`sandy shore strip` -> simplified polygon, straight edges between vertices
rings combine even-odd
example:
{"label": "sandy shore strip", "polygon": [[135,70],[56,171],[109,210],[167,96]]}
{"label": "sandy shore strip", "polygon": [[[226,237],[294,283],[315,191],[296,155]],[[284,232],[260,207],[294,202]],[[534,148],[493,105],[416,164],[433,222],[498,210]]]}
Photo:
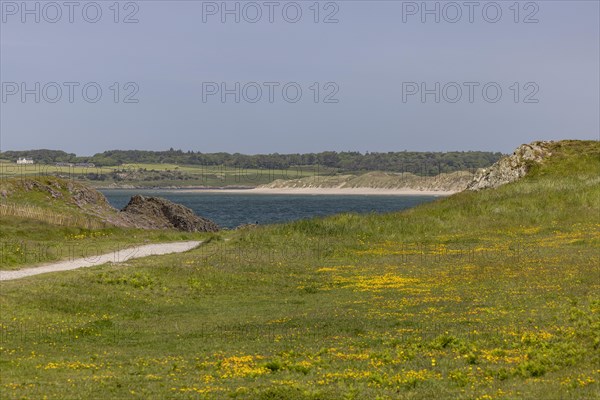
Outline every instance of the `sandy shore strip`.
{"label": "sandy shore strip", "polygon": [[407,196],[448,196],[458,192],[452,191],[423,191],[411,189],[390,189],[368,188],[255,188],[251,189],[178,189],[177,192],[184,193],[224,193],[247,194],[294,195],[384,195]]}
{"label": "sandy shore strip", "polygon": [[203,242],[197,241],[188,241],[184,242],[160,243],[139,246],[125,249],[101,255],[96,255],[92,257],[63,261],[36,267],[7,271],[0,271],[0,281],[13,280],[35,275],[53,272],[58,272],[99,265],[111,262],[115,263],[124,262],[130,259],[145,257],[155,255],[159,255],[185,252],[198,246]]}

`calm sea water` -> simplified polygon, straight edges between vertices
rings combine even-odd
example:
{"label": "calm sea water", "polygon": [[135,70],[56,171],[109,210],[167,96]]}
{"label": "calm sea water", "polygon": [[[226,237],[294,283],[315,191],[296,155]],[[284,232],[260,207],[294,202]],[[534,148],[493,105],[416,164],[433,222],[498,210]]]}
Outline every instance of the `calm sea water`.
{"label": "calm sea water", "polygon": [[318,216],[323,216],[346,212],[366,213],[377,212],[388,212],[401,210],[434,200],[437,196],[390,196],[358,195],[290,195],[227,193],[183,193],[176,190],[134,190],[116,189],[102,191],[112,205],[119,209],[123,208],[132,196],[137,194],[162,197],[190,208],[197,214],[212,220],[222,227],[229,228],[234,228],[242,224],[251,223],[267,224],[284,222]]}

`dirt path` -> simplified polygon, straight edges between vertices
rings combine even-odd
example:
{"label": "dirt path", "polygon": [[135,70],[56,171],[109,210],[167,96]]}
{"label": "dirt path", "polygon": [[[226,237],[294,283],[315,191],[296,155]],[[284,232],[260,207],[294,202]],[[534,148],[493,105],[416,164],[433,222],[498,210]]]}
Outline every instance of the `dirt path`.
{"label": "dirt path", "polygon": [[164,243],[144,245],[120,250],[110,253],[72,260],[63,261],[36,267],[12,271],[0,271],[0,281],[13,280],[35,275],[46,273],[71,270],[99,265],[109,262],[123,262],[131,259],[150,256],[184,252],[194,248],[203,243],[199,241],[188,241],[184,242]]}

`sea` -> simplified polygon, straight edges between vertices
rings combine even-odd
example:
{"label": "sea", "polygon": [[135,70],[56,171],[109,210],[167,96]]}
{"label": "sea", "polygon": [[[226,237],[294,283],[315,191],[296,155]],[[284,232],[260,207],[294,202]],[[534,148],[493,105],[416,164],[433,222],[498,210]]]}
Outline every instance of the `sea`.
{"label": "sea", "polygon": [[194,192],[173,190],[105,189],[101,191],[113,207],[121,209],[127,204],[132,196],[138,194],[146,196],[158,196],[183,205],[193,210],[197,215],[210,219],[222,227],[231,229],[244,224],[273,224],[349,212],[362,214],[391,212],[405,209],[436,200],[440,196],[402,195],[332,195],[282,194],[207,192],[198,191]]}

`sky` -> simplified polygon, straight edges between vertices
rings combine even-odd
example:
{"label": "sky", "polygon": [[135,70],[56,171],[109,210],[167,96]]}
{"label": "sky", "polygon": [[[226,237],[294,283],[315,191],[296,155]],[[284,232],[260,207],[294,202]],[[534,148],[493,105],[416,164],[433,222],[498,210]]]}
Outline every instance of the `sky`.
{"label": "sky", "polygon": [[205,152],[274,153],[302,153],[332,150],[367,152],[476,150],[510,152],[520,144],[537,140],[600,139],[600,10],[598,1],[476,2],[332,1],[261,2],[233,1],[105,1],[87,2],[7,1],[2,0],[0,34],[0,150],[58,149],[84,156],[112,149],[166,150],[170,148]]}

